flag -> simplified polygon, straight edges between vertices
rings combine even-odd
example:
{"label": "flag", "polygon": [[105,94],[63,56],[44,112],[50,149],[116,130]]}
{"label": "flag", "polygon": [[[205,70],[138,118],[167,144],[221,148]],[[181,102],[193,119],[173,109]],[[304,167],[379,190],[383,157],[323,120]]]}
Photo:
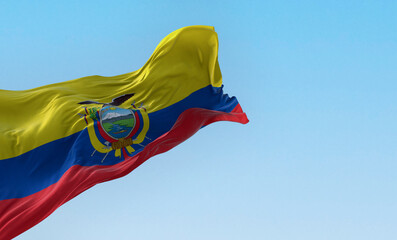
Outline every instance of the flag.
{"label": "flag", "polygon": [[246,124],[248,120],[235,97],[230,97],[223,93],[221,72],[218,63],[218,38],[213,28],[205,26],[193,26],[180,29],[170,34],[161,41],[150,58],[144,66],[136,71],[112,77],[91,76],[22,91],[0,90],[0,239],[11,239],[37,224],[63,204],[87,189],[99,183],[121,177],[129,173],[152,156],[165,152],[187,139],[204,126],[217,121],[231,121]]}

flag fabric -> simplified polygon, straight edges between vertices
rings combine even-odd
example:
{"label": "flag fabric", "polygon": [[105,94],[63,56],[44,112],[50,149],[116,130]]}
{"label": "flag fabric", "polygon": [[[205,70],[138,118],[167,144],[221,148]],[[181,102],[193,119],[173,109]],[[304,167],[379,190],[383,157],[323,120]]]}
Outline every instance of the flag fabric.
{"label": "flag fabric", "polygon": [[180,29],[170,34],[161,41],[146,64],[137,71],[112,77],[91,76],[23,91],[0,90],[0,239],[11,239],[37,224],[64,203],[96,184],[124,176],[130,172],[152,156],[165,152],[187,139],[204,126],[217,121],[232,121],[245,124],[249,121],[236,99],[223,93],[221,72],[218,63],[218,38],[213,28],[205,26],[192,26]]}

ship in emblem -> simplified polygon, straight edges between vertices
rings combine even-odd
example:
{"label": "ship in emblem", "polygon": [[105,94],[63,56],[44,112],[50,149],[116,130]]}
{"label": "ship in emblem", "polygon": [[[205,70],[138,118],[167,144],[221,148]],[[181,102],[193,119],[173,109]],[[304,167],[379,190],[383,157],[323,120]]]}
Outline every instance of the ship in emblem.
{"label": "ship in emblem", "polygon": [[79,114],[86,122],[90,140],[95,150],[91,155],[92,156],[97,152],[105,154],[101,162],[105,160],[110,151],[115,151],[115,157],[121,157],[122,150],[126,154],[127,152],[131,154],[135,151],[133,144],[143,148],[145,146],[141,144],[145,139],[151,139],[146,136],[149,126],[149,118],[145,108],[142,103],[140,107],[136,107],[134,102],[125,108],[121,106],[135,94],[125,94],[114,99],[109,103],[103,103],[92,101],[87,101],[79,102],[83,107],[84,112]]}

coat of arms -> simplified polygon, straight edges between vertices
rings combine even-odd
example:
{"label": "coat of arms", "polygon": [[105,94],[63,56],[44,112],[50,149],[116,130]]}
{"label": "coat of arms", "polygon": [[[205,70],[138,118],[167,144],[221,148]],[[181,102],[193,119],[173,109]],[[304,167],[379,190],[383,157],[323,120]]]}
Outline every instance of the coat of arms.
{"label": "coat of arms", "polygon": [[149,119],[146,110],[143,106],[137,107],[133,103],[127,107],[120,107],[135,94],[126,94],[114,99],[109,103],[102,103],[91,101],[85,101],[78,103],[84,106],[83,109],[84,113],[78,114],[85,120],[91,143],[95,150],[91,155],[92,156],[97,152],[105,154],[102,160],[103,163],[110,151],[115,151],[115,157],[121,157],[121,151],[128,151],[131,155],[135,150],[133,145],[144,147],[141,143],[145,140],[149,125]]}

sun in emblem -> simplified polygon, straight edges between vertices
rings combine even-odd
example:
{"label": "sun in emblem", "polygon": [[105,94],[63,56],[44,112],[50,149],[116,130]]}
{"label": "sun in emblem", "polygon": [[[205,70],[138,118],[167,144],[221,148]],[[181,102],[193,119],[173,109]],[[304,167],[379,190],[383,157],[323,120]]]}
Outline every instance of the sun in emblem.
{"label": "sun in emblem", "polygon": [[110,103],[102,103],[91,101],[83,101],[78,104],[87,105],[83,107],[83,113],[79,113],[80,117],[84,119],[87,125],[90,140],[95,150],[91,155],[92,156],[97,152],[105,154],[102,160],[103,163],[110,151],[115,151],[115,157],[121,157],[121,151],[132,153],[135,151],[133,144],[143,148],[145,146],[141,144],[145,139],[150,139],[146,136],[149,126],[149,118],[145,108],[142,103],[140,107],[138,107],[133,103],[126,108],[120,107],[135,94],[126,94],[112,100]]}

